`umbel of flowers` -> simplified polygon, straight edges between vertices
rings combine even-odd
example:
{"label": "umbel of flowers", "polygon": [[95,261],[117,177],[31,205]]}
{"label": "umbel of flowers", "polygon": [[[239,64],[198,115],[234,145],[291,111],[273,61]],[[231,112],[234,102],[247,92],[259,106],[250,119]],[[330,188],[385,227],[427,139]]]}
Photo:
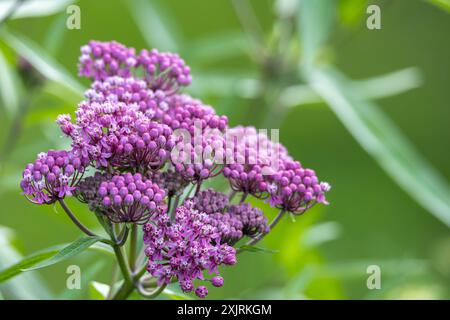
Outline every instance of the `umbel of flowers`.
{"label": "umbel of flowers", "polygon": [[[287,149],[251,127],[228,128],[228,119],[201,101],[179,92],[191,83],[190,69],[177,54],[143,50],[139,53],[119,43],[93,41],[82,47],[79,62],[79,74],[93,81],[72,117],[70,114],[59,115],[56,121],[63,135],[71,140],[71,148],[67,150],[52,150],[38,155],[36,160],[26,166],[20,185],[25,196],[34,204],[50,204],[58,202],[79,228],[90,236],[96,235],[80,222],[64,201],[66,197],[74,196],[95,214],[111,239],[107,241],[114,249],[124,280],[122,286],[112,296],[116,298],[125,298],[135,289],[144,296],[153,297],[162,292],[166,285],[176,281],[184,292],[193,292],[203,299],[208,293],[207,283],[220,288],[224,282],[218,267],[236,265],[240,244],[253,245],[269,233],[286,213],[301,214],[318,202],[326,204],[325,194],[331,187],[325,182],[320,182],[314,171],[306,168],[290,157]],[[263,199],[281,211],[270,223],[262,211],[246,202],[248,195]],[[220,175],[229,181],[230,192],[224,193],[202,187],[208,179]],[[123,246],[129,242],[128,260],[123,256]],[[137,239],[139,225],[143,230],[143,239]]]}

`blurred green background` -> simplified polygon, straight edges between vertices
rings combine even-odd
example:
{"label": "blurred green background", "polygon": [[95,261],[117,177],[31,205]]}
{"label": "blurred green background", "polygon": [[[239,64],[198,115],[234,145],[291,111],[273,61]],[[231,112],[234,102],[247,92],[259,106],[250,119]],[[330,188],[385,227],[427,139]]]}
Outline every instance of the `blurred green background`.
{"label": "blurred green background", "polygon": [[[0,87],[2,95],[0,114],[0,204],[0,269],[37,250],[76,239],[80,234],[58,207],[31,205],[21,194],[18,186],[23,167],[40,151],[67,146],[54,121],[58,114],[72,112],[81,99],[80,90],[89,86],[88,80],[76,78],[79,47],[91,40],[115,40],[137,49],[153,47],[177,51],[192,68],[193,86],[184,90],[214,106],[217,112],[228,115],[231,125],[245,124],[265,128],[280,128],[280,140],[303,165],[315,169],[320,178],[331,183],[330,206],[317,206],[294,222],[286,218],[261,244],[278,253],[243,253],[235,267],[223,269],[225,284],[223,288],[210,290],[210,298],[299,299],[406,299],[423,298],[446,299],[450,298],[450,250],[448,181],[450,177],[449,119],[450,23],[448,1],[393,0],[389,1],[331,0],[280,1],[258,0],[121,1],[117,0],[76,1],[81,10],[81,30],[66,29],[66,7],[74,1],[42,1],[39,7],[12,16],[0,26]],[[0,286],[4,298],[90,298],[89,281],[108,282],[113,259],[99,252],[86,252],[74,258],[44,270],[26,273]],[[66,267],[72,264],[80,264],[84,283],[82,290],[66,290]],[[378,4],[381,9],[381,30],[369,30],[366,26],[368,4]],[[379,265],[382,273],[381,290],[369,290],[366,285],[368,265]],[[340,101],[347,96],[353,111],[378,139],[376,148],[363,130]],[[19,57],[24,57],[43,74],[39,87],[29,85],[30,69],[25,68]],[[95,218],[83,207],[69,201],[84,222],[95,228]],[[340,70],[337,78],[319,78],[331,67]],[[13,1],[0,1],[0,18]],[[270,217],[275,213],[265,204],[259,203]],[[391,155],[397,156],[398,162],[392,161]],[[375,108],[375,113],[364,113]]]}

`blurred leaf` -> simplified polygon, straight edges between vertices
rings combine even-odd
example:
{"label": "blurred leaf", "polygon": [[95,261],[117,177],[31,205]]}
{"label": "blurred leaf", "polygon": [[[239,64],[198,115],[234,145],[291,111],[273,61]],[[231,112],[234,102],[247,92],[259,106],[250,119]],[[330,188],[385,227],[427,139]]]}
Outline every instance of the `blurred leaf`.
{"label": "blurred leaf", "polygon": [[[11,19],[33,17],[37,17],[51,15],[56,13],[66,8],[70,4],[74,2],[73,0],[28,0],[22,2],[18,7],[10,18]],[[9,11],[12,6],[14,6],[17,0],[3,0],[0,3],[0,20],[2,20]]]}
{"label": "blurred leaf", "polygon": [[[27,273],[29,274],[23,274],[5,283],[0,283],[0,292],[5,298],[12,299],[49,299],[52,295],[48,288],[44,284],[38,274]],[[0,226],[0,269],[6,268],[9,265],[13,264],[22,259],[22,256],[16,248],[14,244],[15,240],[15,236],[12,230],[2,226]]]}
{"label": "blurred leaf", "polygon": [[110,289],[109,285],[94,281],[92,281],[89,285],[89,294],[91,299],[94,300],[105,300],[107,296]]}
{"label": "blurred leaf", "polygon": [[[358,80],[354,80],[353,84],[364,98],[369,99],[378,99],[393,96],[411,90],[420,86],[423,82],[421,72],[416,68],[408,68],[392,72],[382,75],[366,79]],[[306,104],[311,104],[323,102],[322,98],[308,85],[301,84],[286,88],[281,95],[280,105],[290,107]]]}
{"label": "blurred leaf", "polygon": [[246,251],[250,252],[263,253],[268,253],[273,254],[278,252],[277,250],[273,250],[261,247],[249,245],[243,245],[239,247],[239,250],[242,252]]}
{"label": "blurred leaf", "polygon": [[9,65],[1,50],[0,51],[0,74],[2,75],[0,89],[0,94],[2,101],[6,109],[11,116],[15,114],[19,106],[19,94],[17,86],[17,82],[18,80],[17,75],[14,74],[15,71]]}
{"label": "blurred leaf", "polygon": [[18,270],[25,271],[30,271],[39,269],[47,267],[55,264],[70,258],[76,255],[85,250],[91,246],[102,239],[99,237],[83,237],[78,239],[53,255],[48,259],[46,259],[42,262],[36,265],[30,266],[27,268],[21,268]]}
{"label": "blurred leaf", "polygon": [[318,224],[315,224],[306,230],[301,239],[301,243],[305,246],[311,248],[316,247],[326,242],[336,240],[340,236],[341,232],[341,228],[339,224],[335,222],[329,221]]}
{"label": "blurred leaf", "polygon": [[17,53],[25,58],[44,76],[50,80],[63,84],[81,97],[84,90],[82,85],[61,65],[46,53],[35,43],[23,36],[18,34],[15,35],[2,29],[1,35],[5,42],[14,49]]}
{"label": "blurred leaf", "polygon": [[225,33],[212,34],[196,40],[189,41],[188,45],[187,54],[188,63],[193,64],[202,64],[209,63],[223,59],[227,59],[244,54],[246,53],[248,46],[247,39],[243,33],[239,32],[229,32]]}
{"label": "blurred leaf", "polygon": [[382,168],[414,199],[437,218],[450,227],[450,193],[447,183],[434,169],[415,149],[397,128],[376,105],[365,100],[353,83],[342,74],[331,68],[312,69],[307,76],[312,87],[327,103],[352,135],[369,154],[376,159]]}
{"label": "blurred leaf", "polygon": [[427,0],[427,2],[428,2],[435,5],[440,8],[446,10],[448,12],[450,12],[450,0]]}
{"label": "blurred leaf", "polygon": [[247,74],[227,72],[217,72],[213,74],[205,73],[194,73],[192,77],[196,79],[189,88],[188,91],[193,94],[202,96],[212,94],[212,95],[225,96],[236,95],[245,98],[253,98],[257,96],[261,89],[260,82],[256,79],[251,77]]}
{"label": "blurred leaf", "polygon": [[299,29],[301,34],[302,56],[302,62],[307,66],[312,65],[316,60],[318,54],[327,40],[335,14],[336,8],[336,1],[324,0],[302,0],[300,4],[298,12]]}
{"label": "blurred leaf", "polygon": [[132,16],[133,16],[142,35],[150,47],[158,48],[158,50],[179,51],[178,48],[181,41],[180,37],[176,36],[175,28],[171,28],[169,24],[170,21],[174,21],[159,5],[156,1],[137,0],[133,1],[127,1],[127,6],[131,11]]}
{"label": "blurred leaf", "polygon": [[67,19],[67,15],[64,11],[64,13],[59,15],[55,18],[53,23],[51,24],[46,32],[46,35],[43,43],[43,47],[47,53],[53,56],[57,53],[61,46],[64,42],[63,38],[67,30],[68,30],[65,24]]}
{"label": "blurred leaf", "polygon": [[356,26],[366,14],[367,0],[338,0],[339,13],[339,17],[341,22],[345,25],[352,26]]}

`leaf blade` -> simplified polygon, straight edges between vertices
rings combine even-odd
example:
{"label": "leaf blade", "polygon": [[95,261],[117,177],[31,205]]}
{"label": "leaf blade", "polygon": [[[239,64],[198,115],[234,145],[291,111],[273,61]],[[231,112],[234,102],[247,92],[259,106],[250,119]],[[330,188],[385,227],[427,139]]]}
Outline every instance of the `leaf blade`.
{"label": "leaf blade", "polygon": [[392,179],[418,203],[446,225],[450,227],[450,192],[447,183],[439,174],[417,151],[414,147],[376,105],[366,100],[358,93],[358,89],[342,74],[329,66],[328,68],[314,68],[307,73],[308,80],[313,89],[323,98],[355,139],[379,164]]}
{"label": "leaf blade", "polygon": [[73,91],[75,93],[82,97],[84,89],[82,85],[61,65],[51,57],[45,53],[45,51],[35,43],[22,35],[16,34],[2,30],[1,35],[5,42],[19,54],[28,60],[42,75],[48,79],[62,84]]}
{"label": "leaf blade", "polygon": [[49,259],[45,260],[42,262],[29,268],[23,269],[21,271],[30,271],[39,269],[50,266],[70,258],[85,250],[102,239],[99,237],[83,237],[76,240],[70,244],[59,251]]}

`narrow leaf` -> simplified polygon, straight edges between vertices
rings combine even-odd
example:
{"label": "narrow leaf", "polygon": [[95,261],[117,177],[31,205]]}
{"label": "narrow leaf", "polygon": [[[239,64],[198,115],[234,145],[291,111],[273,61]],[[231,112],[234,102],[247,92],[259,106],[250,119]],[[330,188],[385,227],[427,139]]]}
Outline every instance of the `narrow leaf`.
{"label": "narrow leaf", "polygon": [[23,36],[18,34],[15,35],[7,31],[3,30],[1,34],[5,42],[14,49],[17,53],[25,58],[45,77],[50,80],[61,83],[76,93],[81,97],[84,90],[82,85],[61,65],[48,55],[46,54],[44,50],[35,43]]}
{"label": "narrow leaf", "polygon": [[[73,0],[28,0],[22,2],[17,8],[14,12],[10,19],[45,16],[54,14],[66,8],[70,4],[74,2]],[[3,0],[0,3],[0,21],[9,12],[11,7],[15,6],[18,0]]]}
{"label": "narrow leaf", "polygon": [[329,35],[336,10],[336,1],[322,0],[304,0],[299,3],[298,14],[299,28],[301,36],[302,54],[303,63],[307,66],[311,65],[317,60],[317,56],[327,40]]}
{"label": "narrow leaf", "polygon": [[418,153],[414,147],[398,129],[375,104],[365,100],[351,81],[338,71],[330,68],[316,68],[307,73],[307,77],[312,87],[328,104],[347,129],[360,144],[399,185],[416,201],[423,207],[448,226],[450,226],[450,192],[447,183],[433,167]]}
{"label": "narrow leaf", "polygon": [[10,115],[14,115],[17,111],[19,104],[19,95],[17,86],[18,76],[14,74],[14,70],[9,66],[7,60],[0,49],[0,71],[1,77],[0,94],[2,102],[6,109]]}
{"label": "narrow leaf", "polygon": [[85,250],[91,246],[102,239],[98,237],[84,237],[78,239],[66,247],[59,251],[54,255],[50,258],[39,263],[31,267],[25,268],[21,268],[22,271],[28,271],[35,270],[50,266],[60,262],[68,259],[76,255]]}
{"label": "narrow leaf", "polygon": [[155,1],[136,0],[134,1],[127,1],[127,4],[136,23],[148,45],[156,48],[160,50],[178,51],[178,45],[181,40],[176,36],[175,28],[171,28],[168,24],[169,21],[173,21]]}
{"label": "narrow leaf", "polygon": [[261,247],[248,245],[243,245],[239,247],[239,249],[241,252],[246,251],[250,252],[263,253],[268,253],[273,254],[278,252],[277,250],[273,250]]}
{"label": "narrow leaf", "polygon": [[[413,67],[392,72],[371,78],[358,80],[354,80],[353,84],[364,98],[369,99],[378,99],[397,95],[416,88],[423,84],[422,75],[418,69]],[[311,104],[323,102],[322,98],[307,84],[301,84],[287,87],[281,95],[281,106],[290,107],[306,104]]]}
{"label": "narrow leaf", "polygon": [[[21,275],[4,283],[0,282],[0,291],[5,299],[48,299],[52,298],[52,294],[38,273],[22,273]],[[12,230],[0,225],[0,270],[1,270],[19,261],[23,258],[16,246],[18,240]]]}
{"label": "narrow leaf", "polygon": [[34,266],[38,263],[42,261],[46,260],[57,254],[59,250],[54,250],[48,251],[36,254],[24,259],[18,263],[0,272],[0,283],[10,279],[19,274],[25,269]]}

